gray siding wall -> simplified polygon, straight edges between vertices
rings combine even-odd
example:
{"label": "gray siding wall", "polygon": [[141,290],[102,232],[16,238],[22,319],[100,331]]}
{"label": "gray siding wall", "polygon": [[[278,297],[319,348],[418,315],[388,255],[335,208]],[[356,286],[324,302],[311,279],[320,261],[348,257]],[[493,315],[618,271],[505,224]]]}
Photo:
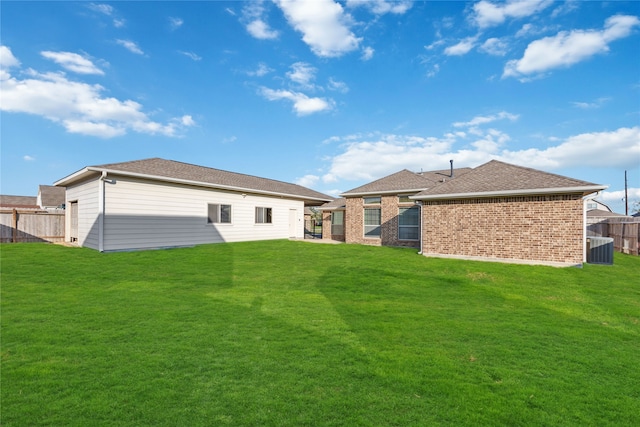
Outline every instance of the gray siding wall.
{"label": "gray siding wall", "polygon": [[70,241],[70,202],[78,201],[78,245],[94,249],[98,249],[98,220],[99,214],[98,210],[99,182],[97,177],[95,179],[79,184],[72,186],[66,188],[66,198],[65,241]]}
{"label": "gray siding wall", "polygon": [[[127,177],[109,176],[105,185],[104,251],[193,245],[207,243],[278,239],[293,237],[304,238],[304,202],[279,198],[222,191],[178,184],[171,184]],[[232,206],[232,224],[207,224],[208,204],[227,204]],[[272,207],[273,220],[272,224],[255,224],[255,207]],[[289,220],[291,208],[296,210],[295,236],[291,236]],[[97,186],[94,191],[98,193]]]}

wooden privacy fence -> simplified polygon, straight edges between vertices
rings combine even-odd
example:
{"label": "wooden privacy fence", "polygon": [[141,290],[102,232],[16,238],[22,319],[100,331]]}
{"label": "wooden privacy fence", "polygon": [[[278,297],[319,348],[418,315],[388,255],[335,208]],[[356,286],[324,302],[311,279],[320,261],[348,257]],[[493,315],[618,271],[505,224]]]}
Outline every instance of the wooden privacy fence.
{"label": "wooden privacy fence", "polygon": [[57,211],[53,212],[47,211],[19,210],[0,210],[0,242],[4,243],[13,242],[63,242],[65,233],[65,216],[64,211]]}
{"label": "wooden privacy fence", "polygon": [[619,218],[588,218],[587,225],[587,236],[610,237],[614,239],[614,250],[620,252],[635,255],[639,255],[640,249],[640,217],[623,217]]}

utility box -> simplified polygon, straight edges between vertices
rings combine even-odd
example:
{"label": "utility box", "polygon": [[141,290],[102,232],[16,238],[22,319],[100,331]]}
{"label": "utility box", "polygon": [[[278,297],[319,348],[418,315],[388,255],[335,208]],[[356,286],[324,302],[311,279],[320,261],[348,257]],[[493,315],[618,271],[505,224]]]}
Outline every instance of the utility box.
{"label": "utility box", "polygon": [[614,242],[614,238],[604,237],[595,237],[591,236],[587,238],[587,263],[596,264],[606,264],[613,265]]}

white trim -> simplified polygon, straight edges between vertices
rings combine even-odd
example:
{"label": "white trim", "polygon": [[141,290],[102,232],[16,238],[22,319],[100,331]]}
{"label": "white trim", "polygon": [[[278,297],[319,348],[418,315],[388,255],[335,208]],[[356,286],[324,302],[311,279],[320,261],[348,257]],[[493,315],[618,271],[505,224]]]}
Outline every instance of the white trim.
{"label": "white trim", "polygon": [[416,200],[431,200],[454,199],[477,198],[487,197],[508,196],[540,195],[545,194],[556,194],[579,193],[583,193],[588,194],[606,189],[609,186],[596,185],[591,186],[575,187],[546,188],[514,190],[507,190],[483,192],[463,193],[442,194],[434,195],[410,196],[411,199]]}
{"label": "white trim", "polygon": [[65,186],[66,184],[93,172],[101,173],[105,172],[112,175],[116,175],[154,180],[203,187],[221,189],[226,190],[248,192],[256,194],[268,195],[298,199],[303,200],[309,200],[329,202],[330,200],[316,197],[292,194],[253,189],[249,188],[232,186],[182,179],[124,171],[92,167],[87,167],[77,172],[55,182],[54,185],[59,186]]}
{"label": "white trim", "polygon": [[339,195],[342,197],[353,197],[379,195],[397,195],[401,194],[404,195],[410,193],[418,193],[424,191],[428,189],[428,187],[423,187],[425,188],[413,189],[387,190],[383,191],[362,192],[354,193],[343,193]]}

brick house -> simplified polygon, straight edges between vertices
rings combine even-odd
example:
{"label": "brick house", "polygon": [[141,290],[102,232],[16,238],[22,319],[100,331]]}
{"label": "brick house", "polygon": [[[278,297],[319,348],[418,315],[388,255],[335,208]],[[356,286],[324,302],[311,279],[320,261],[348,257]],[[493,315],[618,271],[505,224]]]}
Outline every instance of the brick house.
{"label": "brick house", "polygon": [[558,265],[581,265],[585,260],[585,196],[607,188],[600,185],[493,160],[474,169],[463,169],[418,173],[404,170],[342,194],[345,199],[345,242],[350,243],[413,247],[419,249],[423,255],[482,260],[504,260],[513,262]]}

